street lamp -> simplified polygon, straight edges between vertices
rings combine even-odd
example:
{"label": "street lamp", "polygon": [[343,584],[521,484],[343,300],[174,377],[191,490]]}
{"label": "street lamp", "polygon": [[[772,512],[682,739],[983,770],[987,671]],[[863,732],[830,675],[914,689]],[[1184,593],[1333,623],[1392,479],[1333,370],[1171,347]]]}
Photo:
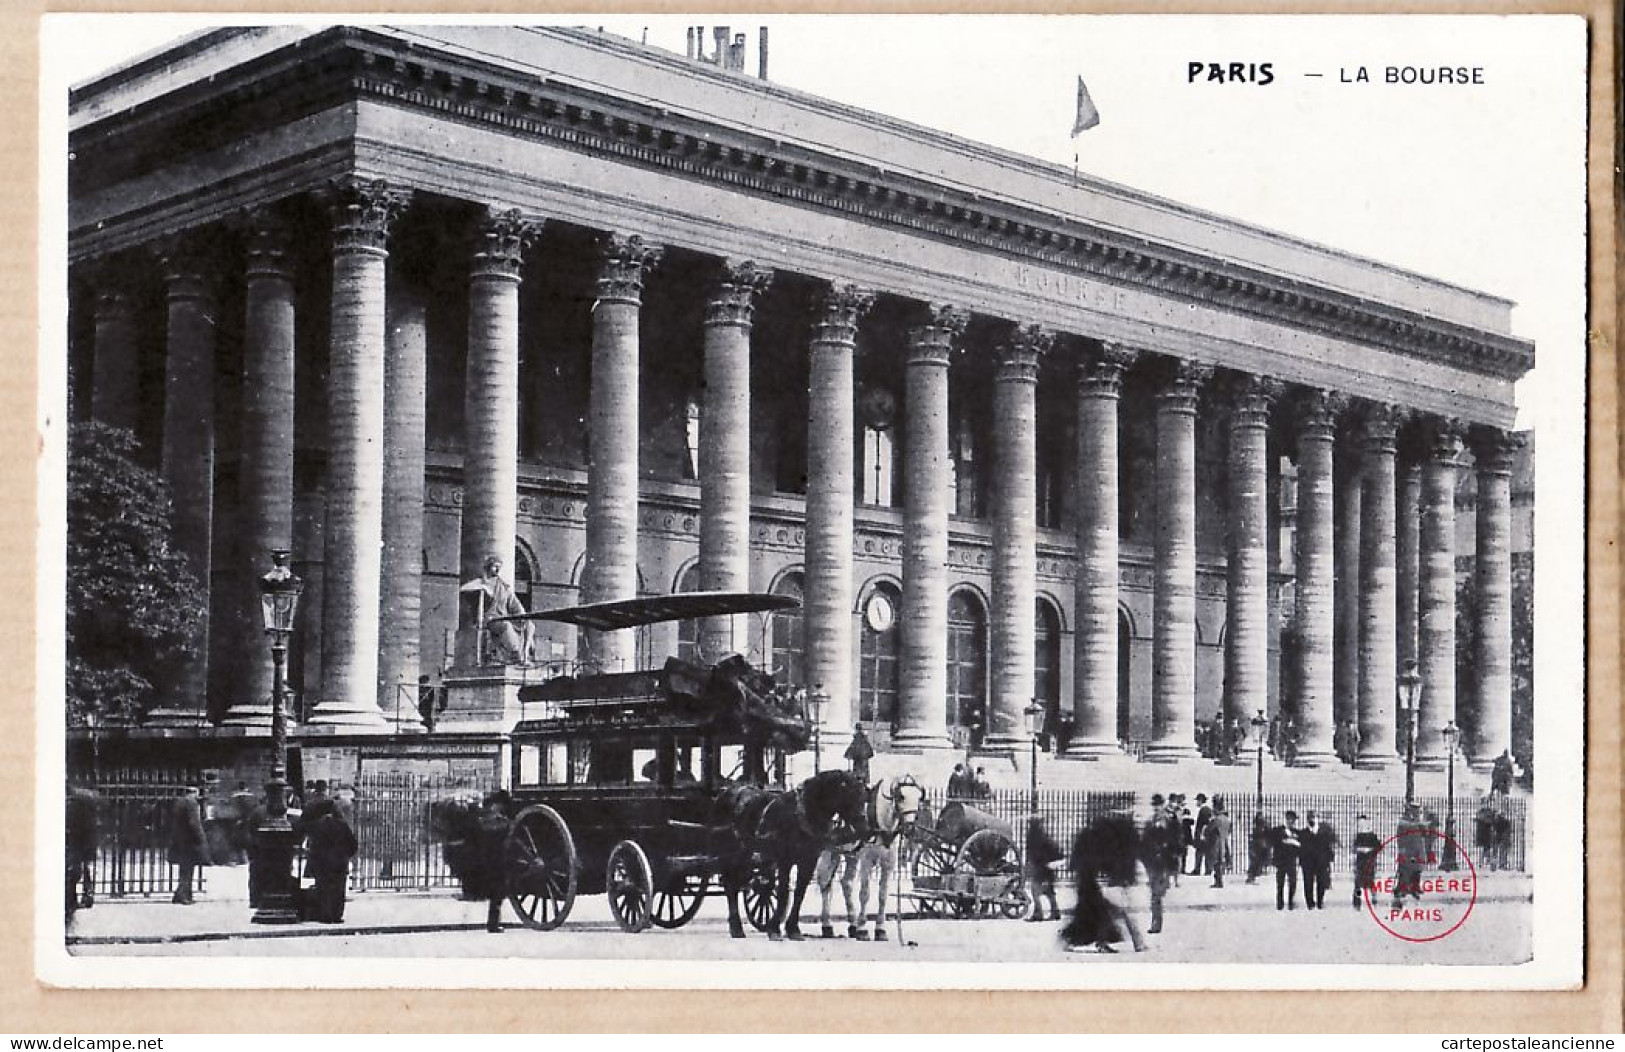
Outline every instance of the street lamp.
{"label": "street lamp", "polygon": [[285,924],[298,922],[293,860],[298,838],[287,819],[287,755],[285,695],[285,667],[288,644],[304,582],[289,570],[290,551],[284,549],[272,550],[273,569],[259,579],[264,629],[270,643],[273,665],[272,704],[273,765],[266,789],[266,815],[256,831],[253,883],[257,908],[251,921],[263,924]]}
{"label": "street lamp", "polygon": [[1406,719],[1406,743],[1405,762],[1406,766],[1405,803],[1408,808],[1415,804],[1414,780],[1415,748],[1419,712],[1417,702],[1421,680],[1415,660],[1407,660],[1399,679],[1399,698],[1402,712]]}
{"label": "street lamp", "polygon": [[1263,813],[1263,764],[1264,748],[1267,737],[1268,721],[1265,717],[1264,710],[1259,709],[1250,722],[1256,747],[1256,813]]}
{"label": "street lamp", "polygon": [[821,727],[823,706],[831,699],[821,682],[816,684],[807,697],[807,701],[813,725],[814,749],[814,774],[821,773]]}
{"label": "street lamp", "polygon": [[1454,811],[1454,764],[1456,743],[1461,731],[1451,720],[1441,731],[1446,746],[1448,758],[1447,763],[1447,812],[1445,828],[1446,841],[1440,868],[1444,871],[1453,872],[1459,868],[1456,850]]}
{"label": "street lamp", "polygon": [[1027,724],[1031,748],[1030,771],[1030,791],[1031,813],[1036,815],[1038,810],[1038,791],[1037,772],[1039,736],[1042,730],[1045,709],[1035,698],[1023,711]]}

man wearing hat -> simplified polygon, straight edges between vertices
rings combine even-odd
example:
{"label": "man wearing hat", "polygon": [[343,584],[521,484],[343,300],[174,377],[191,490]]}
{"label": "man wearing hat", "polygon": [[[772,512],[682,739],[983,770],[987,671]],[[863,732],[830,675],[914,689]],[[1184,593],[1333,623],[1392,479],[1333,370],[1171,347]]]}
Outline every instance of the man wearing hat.
{"label": "man wearing hat", "polygon": [[207,863],[207,843],[202,821],[198,786],[186,785],[172,803],[170,819],[170,839],[168,855],[170,863],[178,867],[179,872],[177,886],[172,898],[173,904],[190,905],[194,903],[194,877],[197,866]]}
{"label": "man wearing hat", "polygon": [[1177,871],[1182,833],[1174,806],[1159,793],[1151,797],[1151,814],[1144,828],[1141,839],[1141,859],[1146,871],[1151,903],[1151,918],[1147,933],[1160,934],[1163,917],[1163,901],[1172,873]]}
{"label": "man wearing hat", "polygon": [[1302,839],[1297,825],[1298,819],[1296,812],[1289,810],[1284,813],[1284,824],[1275,827],[1271,832],[1272,862],[1276,870],[1277,909],[1295,910]]}

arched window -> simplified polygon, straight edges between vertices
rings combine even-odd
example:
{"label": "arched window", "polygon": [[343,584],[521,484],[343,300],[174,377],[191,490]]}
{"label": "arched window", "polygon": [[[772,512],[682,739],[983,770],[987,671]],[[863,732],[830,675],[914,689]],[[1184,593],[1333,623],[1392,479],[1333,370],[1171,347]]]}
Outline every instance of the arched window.
{"label": "arched window", "polygon": [[[688,618],[678,622],[678,650],[677,657],[681,660],[697,664],[701,663],[700,619]],[[700,575],[699,566],[696,562],[684,570],[677,582],[676,591],[680,593],[700,591]]]}
{"label": "arched window", "polygon": [[987,630],[986,613],[978,599],[970,592],[961,589],[950,597],[948,612],[948,643],[947,676],[948,682],[947,719],[950,724],[972,728],[972,741],[979,741],[986,728],[987,666],[986,662]]}
{"label": "arched window", "polygon": [[894,446],[889,430],[870,426],[864,429],[862,488],[862,503],[888,507],[896,504],[893,478]]}
{"label": "arched window", "polygon": [[1052,732],[1057,728],[1060,714],[1060,632],[1059,617],[1053,606],[1043,599],[1038,599],[1035,608],[1034,689],[1035,699],[1046,709],[1045,726]]}
{"label": "arched window", "polygon": [[[771,670],[780,681],[797,687],[806,686],[803,608],[799,607],[774,611],[769,621]],[[785,575],[773,588],[774,594],[794,597],[799,600],[803,597],[803,576],[799,572]]]}
{"label": "arched window", "polygon": [[860,682],[858,718],[863,721],[891,723],[895,718],[899,686],[899,655],[901,647],[901,629],[898,616],[901,604],[899,592],[888,584],[879,584],[863,604],[860,646]]}
{"label": "arched window", "polygon": [[533,590],[536,573],[534,565],[528,551],[522,543],[516,543],[513,555],[512,576],[512,583],[515,594],[527,611],[536,611],[533,601]]}

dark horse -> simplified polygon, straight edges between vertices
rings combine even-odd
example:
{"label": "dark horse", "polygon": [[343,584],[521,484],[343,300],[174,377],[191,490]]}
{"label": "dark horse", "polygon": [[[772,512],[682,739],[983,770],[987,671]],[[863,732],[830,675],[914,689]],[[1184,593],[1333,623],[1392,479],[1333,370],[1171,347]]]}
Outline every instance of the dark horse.
{"label": "dark horse", "polygon": [[[728,900],[730,935],[735,938],[746,937],[739,911],[739,894],[754,872],[774,872],[777,892],[776,909],[768,928],[769,939],[801,939],[799,913],[821,851],[830,843],[832,832],[845,827],[867,836],[869,829],[866,805],[866,785],[849,771],[824,771],[790,791],[767,790],[753,785],[736,785],[725,788],[717,797],[711,815],[712,849]],[[796,873],[793,896],[788,882],[792,866]]]}

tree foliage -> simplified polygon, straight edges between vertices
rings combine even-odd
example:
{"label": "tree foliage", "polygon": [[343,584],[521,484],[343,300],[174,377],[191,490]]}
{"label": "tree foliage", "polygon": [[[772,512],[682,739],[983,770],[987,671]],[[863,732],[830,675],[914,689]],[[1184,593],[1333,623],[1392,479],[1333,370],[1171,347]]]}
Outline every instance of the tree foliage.
{"label": "tree foliage", "polygon": [[197,652],[194,634],[206,607],[201,585],[172,541],[172,498],[165,480],[136,461],[137,441],[130,432],[93,421],[72,426],[67,476],[66,588],[66,682],[69,724],[83,723],[92,712],[103,722],[134,722],[153,702],[167,675]]}

